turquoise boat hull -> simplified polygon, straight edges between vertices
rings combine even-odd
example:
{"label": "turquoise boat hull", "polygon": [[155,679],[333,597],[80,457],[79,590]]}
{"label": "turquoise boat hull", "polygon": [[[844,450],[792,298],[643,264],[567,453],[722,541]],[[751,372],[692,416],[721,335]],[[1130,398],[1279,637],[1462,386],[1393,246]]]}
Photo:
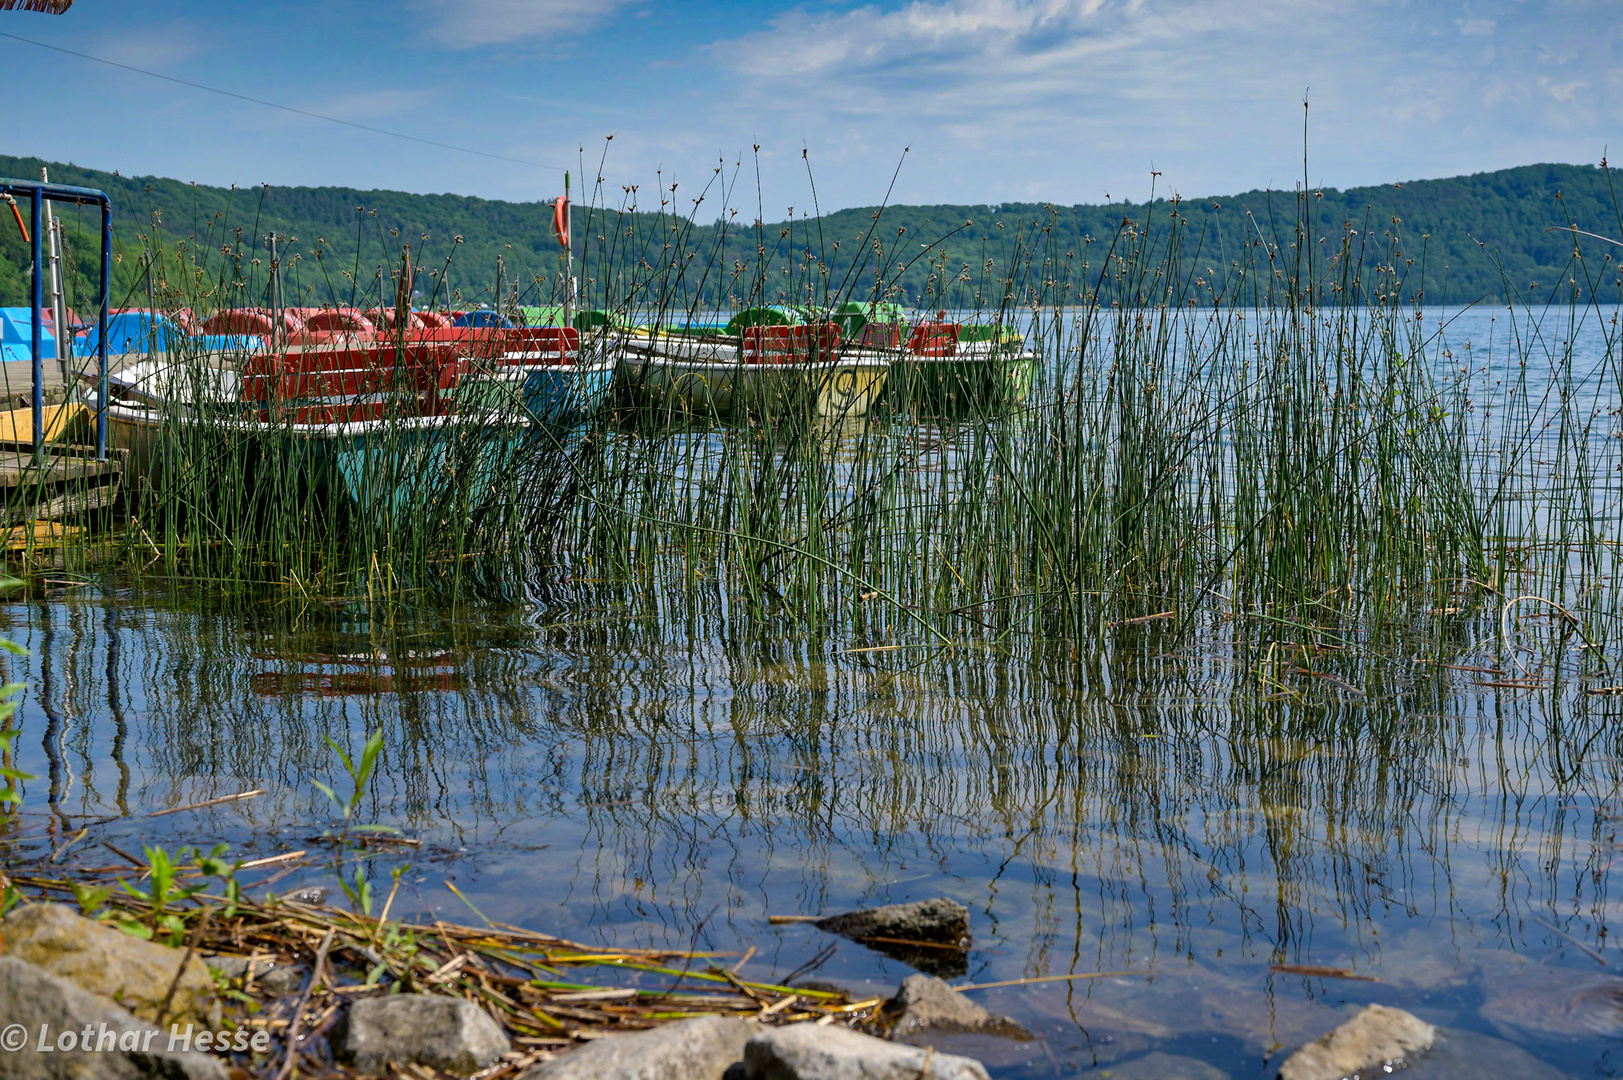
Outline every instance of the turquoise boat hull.
{"label": "turquoise boat hull", "polygon": [[[363,514],[442,512],[478,503],[516,469],[541,427],[513,416],[447,416],[323,425],[280,425],[224,418],[208,420],[166,416],[155,408],[117,404],[107,409],[109,446],[128,453],[131,497],[140,500],[186,472],[188,456],[216,440],[221,454],[234,455],[263,480],[265,469],[338,495]],[[176,440],[180,430],[201,423],[206,431],[206,440]]]}
{"label": "turquoise boat hull", "polygon": [[615,366],[610,363],[589,365],[514,365],[475,375],[465,376],[456,391],[457,400],[467,409],[514,415],[551,429],[570,428],[584,422],[597,412],[607,398],[614,379]]}
{"label": "turquoise boat hull", "polygon": [[607,398],[614,379],[615,368],[613,363],[587,366],[553,365],[524,368],[523,400],[526,410],[536,420],[552,426],[572,427],[589,419],[599,410]]}

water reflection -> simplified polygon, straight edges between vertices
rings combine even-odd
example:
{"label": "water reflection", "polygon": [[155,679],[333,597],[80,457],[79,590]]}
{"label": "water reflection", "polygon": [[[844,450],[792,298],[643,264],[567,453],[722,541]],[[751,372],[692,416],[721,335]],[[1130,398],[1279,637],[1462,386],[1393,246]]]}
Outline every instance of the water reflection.
{"label": "water reflection", "polygon": [[[682,613],[629,604],[589,612],[464,610],[373,621],[365,610],[264,605],[247,613],[201,610],[181,597],[77,591],[5,610],[5,630],[31,650],[12,670],[29,683],[20,748],[30,812],[62,815],[55,843],[92,819],[112,846],[228,842],[247,857],[319,847],[330,814],[310,783],[339,773],[323,737],[355,748],[373,728],[386,731],[386,754],[366,812],[426,842],[420,850],[381,845],[370,854],[375,874],[411,860],[405,906],[464,920],[472,916],[440,883],[450,877],[491,917],[619,945],[760,946],[751,970],[784,975],[818,957],[832,941],[808,926],[768,927],[766,917],[947,894],[969,905],[976,938],[966,972],[974,983],[1067,972],[1131,971],[1123,977],[982,991],[983,1002],[1036,1030],[1038,1042],[978,1049],[1006,1076],[1117,1062],[1153,1050],[1197,1057],[1237,1076],[1264,1076],[1269,1051],[1320,1034],[1345,1002],[1388,1001],[1450,1026],[1512,1041],[1578,1075],[1598,1074],[1623,1019],[1608,932],[1622,756],[1616,698],[1475,686],[1493,677],[1429,663],[1314,660],[1336,680],[1293,676],[1287,696],[1255,677],[1255,659],[1214,641],[1174,658],[1157,626],[1125,627],[1112,650],[1083,666],[1061,645],[1013,655],[991,640],[937,653],[852,653],[855,641],[811,634],[704,599]],[[840,941],[814,975],[853,984],[893,984],[908,967]],[[141,814],[257,787],[269,794],[241,803],[146,820]],[[1383,980],[1372,984],[1268,972],[1277,962],[1334,966]],[[274,888],[331,881],[320,864],[275,880]]]}
{"label": "water reflection", "polygon": [[[1012,646],[996,613],[950,648],[896,648],[897,613],[874,603],[812,628],[704,582],[687,594],[609,585],[581,608],[411,610],[278,602],[216,611],[201,590],[63,589],[0,610],[0,629],[31,650],[10,672],[28,683],[18,754],[28,782],[24,850],[97,865],[144,844],[229,844],[246,859],[307,850],[313,864],[267,866],[250,876],[255,891],[332,883],[329,806],[312,785],[340,774],[326,738],[353,749],[381,728],[386,750],[363,812],[423,845],[377,844],[364,857],[376,878],[410,863],[395,911],[473,919],[442,882],[450,879],[491,917],[585,940],[629,946],[759,947],[746,970],[757,977],[799,975],[888,991],[908,966],[804,925],[770,926],[766,918],[945,895],[969,905],[975,939],[964,973],[975,984],[1066,973],[1118,975],[975,991],[986,1007],[1018,1018],[1038,1039],[966,1046],[1003,1077],[1064,1075],[1163,1055],[1196,1060],[1234,1078],[1271,1076],[1281,1051],[1322,1033],[1351,1005],[1381,1000],[1463,1033],[1450,1043],[1459,1074],[1616,1075],[1623,1014],[1623,957],[1610,941],[1623,780],[1623,696],[1587,694],[1576,663],[1498,649],[1493,615],[1384,628],[1378,656],[1342,627],[1302,640],[1258,640],[1219,621],[1181,644],[1161,622],[1113,627],[1095,655],[1043,638]],[[1484,318],[1452,324],[1444,341],[1486,379],[1501,378],[1503,329]],[[1580,342],[1595,408],[1616,404],[1613,347],[1589,334]],[[151,819],[146,813],[261,788],[259,798]],[[1343,969],[1377,983],[1274,970],[1279,964]]]}

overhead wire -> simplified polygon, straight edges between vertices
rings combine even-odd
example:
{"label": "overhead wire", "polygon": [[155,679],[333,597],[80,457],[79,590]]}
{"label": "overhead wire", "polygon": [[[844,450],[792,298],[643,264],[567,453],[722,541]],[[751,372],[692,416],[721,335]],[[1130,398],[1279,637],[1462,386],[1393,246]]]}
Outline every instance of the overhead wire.
{"label": "overhead wire", "polygon": [[195,89],[351,128],[453,151],[532,167],[564,172],[564,167],[483,151],[343,119],[259,98],[142,68],[0,30],[1,37]]}

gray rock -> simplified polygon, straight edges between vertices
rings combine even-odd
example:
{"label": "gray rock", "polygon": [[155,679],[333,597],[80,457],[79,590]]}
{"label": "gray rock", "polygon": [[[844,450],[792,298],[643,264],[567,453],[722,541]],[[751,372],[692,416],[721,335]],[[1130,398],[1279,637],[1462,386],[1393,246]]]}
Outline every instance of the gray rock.
{"label": "gray rock", "polygon": [[970,942],[967,908],[953,900],[938,898],[929,900],[877,907],[821,918],[814,924],[821,929],[859,941],[871,949],[904,962],[924,972],[944,978],[959,977],[967,972],[966,949]]}
{"label": "gray rock", "polygon": [[400,994],[358,1000],[351,1005],[336,1043],[341,1055],[365,1073],[385,1073],[389,1062],[419,1064],[466,1077],[510,1050],[510,1041],[490,1015],[467,1000],[440,995]]}
{"label": "gray rock", "polygon": [[888,905],[830,916],[817,920],[815,925],[821,929],[857,940],[880,937],[902,940],[961,946],[968,944],[970,937],[967,907],[951,899],[937,898],[910,903]]}
{"label": "gray rock", "polygon": [[250,961],[248,957],[238,955],[222,954],[202,958],[205,966],[212,972],[229,980],[241,980],[247,975]]}
{"label": "gray rock", "polygon": [[279,994],[294,993],[302,988],[306,975],[296,966],[290,963],[276,964],[265,963],[254,965],[254,977],[257,985],[272,993]]}
{"label": "gray rock", "polygon": [[1569,1080],[1568,1074],[1537,1059],[1523,1049],[1503,1040],[1480,1034],[1439,1028],[1433,1047],[1399,1075],[1405,1080],[1481,1080],[1485,1077],[1513,1077],[1517,1080]]}
{"label": "gray rock", "polygon": [[707,1016],[677,1022],[641,1032],[604,1037],[527,1070],[518,1080],[721,1080],[729,1067],[740,1060],[746,1043],[758,1026],[745,1020],[719,1016]]}
{"label": "gray rock", "polygon": [[1373,1003],[1323,1037],[1299,1049],[1286,1060],[1280,1070],[1280,1080],[1338,1080],[1360,1071],[1409,1061],[1429,1049],[1437,1038],[1433,1026],[1402,1010]]}
{"label": "gray rock", "polygon": [[234,983],[242,983],[251,973],[259,987],[275,994],[291,993],[301,989],[304,981],[304,972],[293,965],[262,958],[251,962],[249,958],[239,955],[221,954],[202,958],[203,962],[211,972]]}
{"label": "gray rock", "polygon": [[989,1080],[982,1064],[969,1058],[935,1052],[930,1049],[895,1044],[840,1027],[809,1022],[760,1031],[746,1043],[743,1053],[743,1080]]}
{"label": "gray rock", "polygon": [[1571,1037],[1601,1036],[1615,1038],[1623,1034],[1623,979],[1574,972],[1555,968],[1530,968],[1503,978],[1483,981],[1486,1000],[1480,1010],[1481,1015],[1512,1037],[1520,1031]]}
{"label": "gray rock", "polygon": [[[165,1020],[202,1021],[208,1016],[214,988],[205,965],[195,954],[188,959],[184,951],[128,935],[119,930],[83,917],[60,904],[36,903],[17,908],[0,923],[5,952],[122,1006],[143,1020],[158,1021],[157,1012],[174,984]],[[174,980],[186,959],[178,984]]]}
{"label": "gray rock", "polygon": [[1230,1080],[1230,1073],[1197,1059],[1157,1051],[1131,1061],[1101,1069],[1097,1074],[1100,1080]]}
{"label": "gray rock", "polygon": [[[104,999],[13,956],[0,957],[0,1014],[8,1024],[20,1025],[27,1035],[21,1050],[0,1054],[0,1075],[13,1080],[228,1080],[223,1063],[196,1050],[168,1050],[169,1036]],[[104,1040],[103,1025],[129,1048],[86,1053],[80,1050],[42,1052],[37,1049],[42,1026],[48,1031],[47,1045],[56,1046],[56,1035],[70,1031],[81,1034],[86,1024],[92,1025],[96,1040]]]}
{"label": "gray rock", "polygon": [[939,978],[917,973],[904,979],[895,996],[884,1004],[883,1013],[889,1023],[891,1039],[907,1041],[910,1037],[933,1031],[982,1033],[1029,1039],[1031,1035],[1011,1018],[994,1014],[965,997]]}

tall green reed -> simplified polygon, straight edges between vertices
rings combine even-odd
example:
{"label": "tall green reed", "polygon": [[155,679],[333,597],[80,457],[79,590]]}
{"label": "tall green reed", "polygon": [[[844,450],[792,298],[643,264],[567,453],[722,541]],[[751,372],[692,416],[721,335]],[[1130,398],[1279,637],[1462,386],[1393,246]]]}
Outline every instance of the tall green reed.
{"label": "tall green reed", "polygon": [[[1511,308],[1493,341],[1461,343],[1437,320],[1422,238],[1406,237],[1397,218],[1323,224],[1311,189],[1282,194],[1268,220],[1233,221],[1173,198],[1125,210],[1115,232],[1067,247],[1057,211],[1010,224],[977,264],[950,265],[943,246],[886,227],[882,210],[856,243],[863,255],[838,274],[815,210],[774,226],[728,218],[701,235],[693,211],[710,196],[737,202],[737,177],[720,172],[685,213],[661,180],[658,208],[642,208],[630,187],[611,206],[601,185],[585,212],[576,264],[582,301],[605,309],[611,325],[586,331],[587,351],[613,353],[633,327],[717,326],[742,308],[792,304],[816,321],[848,301],[907,300],[916,310],[1019,335],[1038,361],[1030,397],[1007,408],[972,400],[945,416],[893,404],[864,422],[829,423],[801,400],[726,418],[689,415],[628,391],[578,431],[516,430],[510,403],[424,449],[407,423],[390,426],[347,479],[287,425],[222,422],[212,382],[246,363],[246,356],[172,356],[182,376],[161,441],[164,480],[138,502],[123,537],[132,563],[241,590],[274,583],[315,594],[388,597],[406,591],[519,598],[538,589],[585,602],[636,593],[673,613],[716,583],[737,602],[877,642],[1019,641],[1056,635],[1085,650],[1125,621],[1157,615],[1180,633],[1347,640],[1439,626],[1449,612],[1496,612],[1517,594],[1534,594],[1573,613],[1594,645],[1608,638],[1618,527],[1616,330],[1602,327],[1608,357],[1598,370],[1579,370],[1572,342],[1604,320],[1606,297],[1590,287],[1554,313]],[[154,305],[197,315],[267,303],[271,272],[253,227],[218,220],[184,238],[167,238],[158,214],[138,237],[150,260]],[[326,238],[304,239],[277,268],[287,302],[392,308],[401,268],[364,269]],[[423,302],[435,306],[457,245],[390,234],[362,212],[356,224],[413,251]],[[514,264],[489,291],[505,312],[564,298],[557,270]],[[924,295],[902,296],[898,277],[921,258],[930,266]]]}

